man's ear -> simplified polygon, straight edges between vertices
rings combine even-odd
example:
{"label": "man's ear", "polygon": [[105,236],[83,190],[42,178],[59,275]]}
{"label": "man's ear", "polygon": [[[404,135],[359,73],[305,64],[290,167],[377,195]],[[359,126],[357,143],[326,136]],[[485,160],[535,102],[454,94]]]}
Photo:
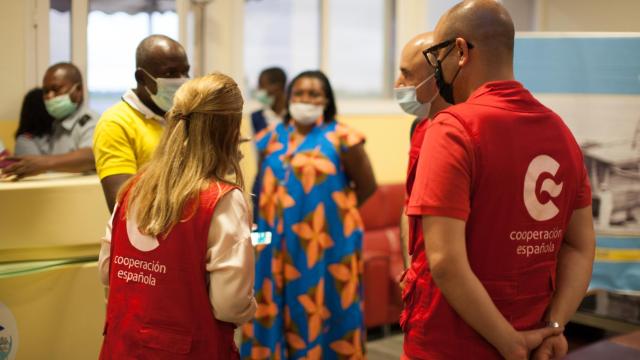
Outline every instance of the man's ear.
{"label": "man's ear", "polygon": [[468,43],[465,39],[461,38],[457,38],[455,43],[456,49],[454,50],[458,52],[459,60],[458,64],[461,68],[462,67],[468,63],[469,59],[469,48]]}
{"label": "man's ear", "polygon": [[82,83],[78,83],[77,85],[73,86],[73,88],[69,95],[71,100],[75,103],[78,104],[82,103],[83,100],[84,90]]}
{"label": "man's ear", "polygon": [[142,70],[138,69],[136,69],[134,73],[135,78],[137,83],[144,83],[144,74]]}
{"label": "man's ear", "polygon": [[151,93],[156,94],[157,92],[157,84],[153,81],[148,81],[149,77],[145,72],[140,69],[137,69],[134,74],[137,84],[145,86]]}

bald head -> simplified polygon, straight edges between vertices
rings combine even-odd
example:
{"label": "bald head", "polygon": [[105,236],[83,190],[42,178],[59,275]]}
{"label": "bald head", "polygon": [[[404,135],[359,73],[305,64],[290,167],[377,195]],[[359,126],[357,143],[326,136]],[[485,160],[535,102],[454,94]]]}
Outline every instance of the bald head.
{"label": "bald head", "polygon": [[434,35],[432,32],[425,32],[417,35],[410,39],[404,47],[402,51],[401,58],[401,64],[403,59],[404,60],[410,61],[415,63],[420,62],[426,64],[422,51],[427,48],[433,45]]}
{"label": "bald head", "polygon": [[423,104],[430,103],[432,104],[429,111],[426,115],[431,118],[434,114],[447,106],[446,102],[439,97],[434,77],[433,79],[434,70],[427,62],[422,52],[434,44],[434,34],[431,32],[425,32],[417,35],[410,39],[404,46],[400,56],[399,67],[400,73],[395,83],[395,88],[410,87],[416,87],[416,100]]}
{"label": "bald head", "polygon": [[458,102],[466,101],[473,91],[487,82],[514,80],[513,68],[514,26],[508,11],[496,0],[465,0],[451,8],[439,21],[434,32],[434,41],[438,46],[430,52],[430,61],[434,67],[440,68],[436,75],[441,96],[448,102],[454,104]]}
{"label": "bald head", "polygon": [[466,0],[454,6],[440,19],[435,32],[436,41],[439,42],[460,36],[477,47],[490,50],[496,56],[504,56],[513,58],[514,38],[515,32],[513,22],[508,12],[501,3],[495,0]]}
{"label": "bald head", "polygon": [[74,83],[82,83],[82,75],[79,69],[72,63],[63,62],[55,64],[48,68],[45,74],[45,78],[48,76],[52,76]]}
{"label": "bald head", "polygon": [[141,41],[136,50],[136,67],[145,69],[153,67],[169,58],[179,58],[187,62],[186,52],[182,46],[176,41],[164,35],[150,35]]}
{"label": "bald head", "polygon": [[429,47],[433,44],[433,33],[429,32],[425,32],[415,36],[404,46],[400,56],[399,65],[400,74],[396,81],[395,87],[412,86],[416,86],[430,75],[431,70],[422,53],[423,50]]}
{"label": "bald head", "polygon": [[72,63],[63,62],[55,64],[48,68],[44,75],[42,84],[43,90],[43,95],[45,100],[51,99],[60,95],[69,94],[72,101],[78,104],[82,103],[83,99],[83,79],[80,70]]}
{"label": "bald head", "polygon": [[164,110],[160,109],[151,98],[151,94],[156,95],[158,92],[157,78],[188,78],[190,66],[184,48],[176,41],[164,35],[151,35],[141,41],[136,50],[136,67],[135,76],[137,83],[136,89],[134,90],[139,99],[149,108],[160,116],[164,116]]}

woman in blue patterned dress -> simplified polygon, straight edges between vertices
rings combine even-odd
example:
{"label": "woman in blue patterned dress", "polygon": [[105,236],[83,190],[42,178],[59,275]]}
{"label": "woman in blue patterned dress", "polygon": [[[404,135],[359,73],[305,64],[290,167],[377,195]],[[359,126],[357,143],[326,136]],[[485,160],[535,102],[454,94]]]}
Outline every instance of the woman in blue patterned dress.
{"label": "woman in blue patterned dress", "polygon": [[362,222],[357,208],[377,189],[372,169],[364,148],[364,137],[354,130],[336,121],[336,105],[331,86],[325,75],[319,71],[309,71],[299,74],[290,84],[287,95],[289,114],[283,123],[266,129],[256,137],[261,159],[262,180],[258,213],[258,231],[272,232],[272,244],[257,246],[255,290],[258,307],[254,321],[243,327],[242,357],[250,359],[363,359],[364,349],[364,328],[361,279]]}

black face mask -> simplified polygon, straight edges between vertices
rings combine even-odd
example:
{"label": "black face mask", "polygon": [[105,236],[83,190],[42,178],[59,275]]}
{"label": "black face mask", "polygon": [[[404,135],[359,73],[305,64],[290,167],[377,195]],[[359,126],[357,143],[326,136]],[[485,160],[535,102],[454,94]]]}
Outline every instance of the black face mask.
{"label": "black face mask", "polygon": [[435,75],[436,81],[441,97],[448,103],[454,105],[455,103],[453,92],[453,83],[457,77],[460,71],[460,65],[458,68],[453,78],[449,84],[444,79],[443,71],[441,66],[441,62],[439,59],[435,71]]}

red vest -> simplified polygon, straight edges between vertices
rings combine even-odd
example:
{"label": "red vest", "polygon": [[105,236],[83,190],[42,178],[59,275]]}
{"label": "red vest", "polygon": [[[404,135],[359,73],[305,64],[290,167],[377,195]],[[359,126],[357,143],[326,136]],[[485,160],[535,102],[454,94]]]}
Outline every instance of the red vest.
{"label": "red vest", "polygon": [[[419,157],[425,134],[431,120],[427,118],[418,123],[411,138],[406,184],[406,193],[405,206],[408,205],[408,199],[410,198],[416,174]],[[423,266],[425,262],[424,244],[422,228],[422,218],[419,216],[408,216],[408,236],[409,234],[408,251],[409,255],[412,256],[411,263],[413,264]],[[405,320],[406,312],[402,312],[400,320],[402,324]],[[408,276],[406,271],[403,276]]]}
{"label": "red vest", "polygon": [[[411,138],[411,144],[409,154],[409,160],[406,184],[406,194],[405,205],[408,205],[408,200],[411,194],[417,170],[417,166],[424,137],[429,125],[430,119],[426,118],[416,125],[414,132]],[[409,241],[408,250],[411,256],[415,251],[415,246],[423,245],[423,238],[421,222],[421,217],[409,216]]]}
{"label": "red vest", "polygon": [[209,298],[205,265],[208,233],[213,212],[219,199],[235,187],[218,182],[212,182],[211,186],[201,192],[197,204],[191,200],[185,208],[185,219],[176,224],[166,236],[159,237],[159,246],[150,251],[141,251],[134,247],[128,238],[126,220],[126,198],[116,211],[113,222],[109,284],[109,294],[103,344],[100,359],[239,359],[239,354],[233,340],[234,325],[220,321],[214,318]]}
{"label": "red vest", "polygon": [[[555,287],[557,254],[570,217],[574,210],[578,192],[582,187],[583,162],[581,152],[568,128],[557,115],[534,99],[529,92],[516,82],[497,82],[484,85],[471,96],[467,102],[443,110],[457,119],[470,137],[473,149],[475,166],[472,170],[471,199],[471,211],[466,224],[466,246],[471,267],[504,317],[518,330],[540,327]],[[432,279],[424,252],[424,246],[414,244],[414,254],[404,293],[405,305],[401,324],[405,333],[404,352],[410,359],[501,359],[498,351],[462,320],[445,299]]]}

